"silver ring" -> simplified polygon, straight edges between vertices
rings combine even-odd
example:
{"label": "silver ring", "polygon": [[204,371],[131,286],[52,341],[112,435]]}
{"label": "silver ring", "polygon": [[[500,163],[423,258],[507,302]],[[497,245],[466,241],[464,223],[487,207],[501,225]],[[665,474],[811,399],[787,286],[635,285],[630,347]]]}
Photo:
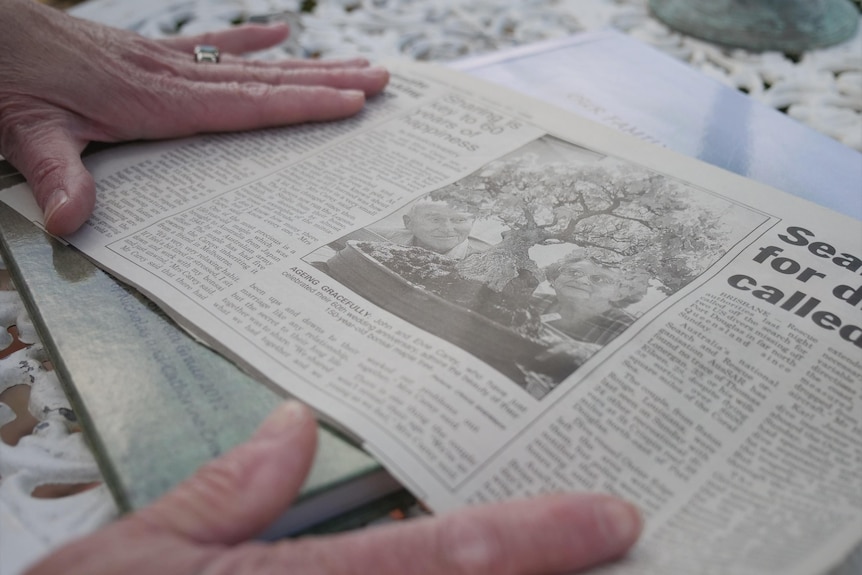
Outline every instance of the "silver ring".
{"label": "silver ring", "polygon": [[209,45],[196,45],[193,50],[195,62],[198,63],[218,63],[220,58],[219,51],[215,46]]}

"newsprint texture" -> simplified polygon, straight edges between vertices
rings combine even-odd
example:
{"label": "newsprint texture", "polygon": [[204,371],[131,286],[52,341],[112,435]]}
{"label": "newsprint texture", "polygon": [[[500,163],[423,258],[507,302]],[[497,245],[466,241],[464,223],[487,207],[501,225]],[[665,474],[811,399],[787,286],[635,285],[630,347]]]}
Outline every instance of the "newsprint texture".
{"label": "newsprint texture", "polygon": [[[65,239],[105,268],[151,297],[189,331],[262,380],[304,400],[353,436],[433,510],[558,490],[601,490],[637,501],[647,518],[644,538],[628,559],[601,572],[617,574],[813,574],[839,564],[862,538],[862,222],[445,69],[395,62],[390,88],[350,121],[128,146],[94,155],[87,161],[98,182],[97,210],[81,232]],[[40,217],[23,184],[7,201],[36,222]]]}

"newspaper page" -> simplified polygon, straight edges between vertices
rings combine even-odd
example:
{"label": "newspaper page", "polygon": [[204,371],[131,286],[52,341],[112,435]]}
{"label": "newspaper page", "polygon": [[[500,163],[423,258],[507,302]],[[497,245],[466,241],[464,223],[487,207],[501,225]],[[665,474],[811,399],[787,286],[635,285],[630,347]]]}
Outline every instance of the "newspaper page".
{"label": "newspaper page", "polygon": [[[95,213],[80,232],[65,239],[108,270],[148,294],[192,333],[268,384],[281,387],[357,437],[391,472],[434,510],[560,490],[599,490],[637,502],[647,519],[644,537],[628,558],[605,569],[611,574],[812,574],[839,564],[862,538],[862,223],[740,177],[443,68],[395,62],[391,86],[353,120],[123,147],[88,159],[99,190]],[[3,199],[38,220],[26,185]]]}

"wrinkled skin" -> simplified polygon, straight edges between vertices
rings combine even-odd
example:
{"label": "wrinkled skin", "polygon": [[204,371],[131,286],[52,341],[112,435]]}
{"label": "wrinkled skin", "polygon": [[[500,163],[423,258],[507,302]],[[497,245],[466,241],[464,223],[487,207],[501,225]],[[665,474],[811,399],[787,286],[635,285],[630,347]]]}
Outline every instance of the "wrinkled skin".
{"label": "wrinkled skin", "polygon": [[[244,26],[202,36],[157,41],[129,32],[78,19],[30,0],[0,0],[0,153],[25,175],[45,216],[47,230],[59,236],[75,231],[91,213],[95,201],[94,182],[80,161],[81,150],[91,141],[106,142],[179,137],[204,132],[239,130],[310,121],[338,119],[357,113],[367,98],[381,91],[388,81],[388,72],[361,59],[333,62],[294,60],[276,63],[251,62],[234,55],[266,48],[284,41],[289,29],[284,25]],[[223,56],[219,64],[195,63],[191,52],[197,43],[218,46]]]}
{"label": "wrinkled skin", "polygon": [[439,516],[417,519],[331,536],[293,539],[270,543],[248,540],[278,517],[295,496],[311,464],[316,438],[316,426],[310,410],[297,402],[288,402],[274,412],[251,440],[201,468],[198,473],[157,502],[57,551],[30,570],[27,575],[103,575],[121,573],[129,575],[245,574],[388,575],[498,575],[570,573],[621,556],[634,541],[640,531],[640,519],[634,507],[604,494],[560,494],[469,508]]}

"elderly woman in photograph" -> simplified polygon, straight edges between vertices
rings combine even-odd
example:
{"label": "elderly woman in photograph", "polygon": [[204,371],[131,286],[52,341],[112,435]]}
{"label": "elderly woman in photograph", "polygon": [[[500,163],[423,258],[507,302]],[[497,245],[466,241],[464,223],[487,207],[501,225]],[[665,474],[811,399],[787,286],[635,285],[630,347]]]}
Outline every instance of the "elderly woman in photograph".
{"label": "elderly woman in photograph", "polygon": [[534,309],[541,317],[542,326],[541,337],[547,345],[546,351],[535,358],[533,363],[525,367],[527,371],[544,376],[528,378],[527,391],[536,398],[542,398],[561,382],[569,376],[603,346],[618,336],[636,320],[636,316],[624,308],[645,297],[649,286],[649,277],[647,273],[604,264],[591,258],[585,249],[577,249],[545,268],[545,275],[554,291],[554,295],[534,295]]}
{"label": "elderly woman in photograph", "polygon": [[578,249],[545,268],[545,274],[556,295],[556,301],[541,314],[546,324],[581,342],[604,345],[610,342],[632,324],[637,318],[624,308],[638,301],[647,293],[649,277],[645,272],[631,271],[605,265],[590,258],[586,250]]}

